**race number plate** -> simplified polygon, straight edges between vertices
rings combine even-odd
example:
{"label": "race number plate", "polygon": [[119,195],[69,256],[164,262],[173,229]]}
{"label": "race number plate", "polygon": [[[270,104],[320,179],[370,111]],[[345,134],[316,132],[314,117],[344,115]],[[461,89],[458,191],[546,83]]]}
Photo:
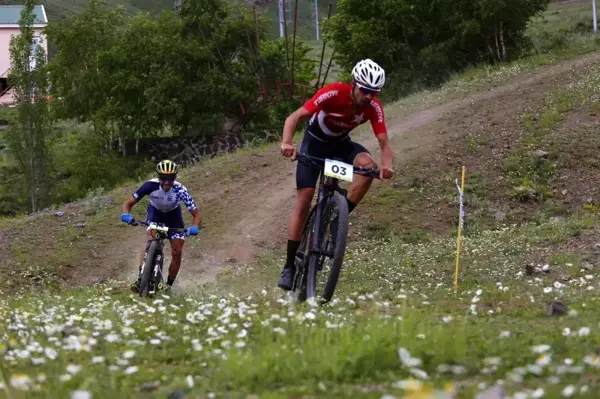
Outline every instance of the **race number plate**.
{"label": "race number plate", "polygon": [[336,178],[348,182],[352,182],[353,178],[353,165],[348,164],[340,161],[330,160],[332,159],[326,159],[325,162],[324,172],[325,176]]}

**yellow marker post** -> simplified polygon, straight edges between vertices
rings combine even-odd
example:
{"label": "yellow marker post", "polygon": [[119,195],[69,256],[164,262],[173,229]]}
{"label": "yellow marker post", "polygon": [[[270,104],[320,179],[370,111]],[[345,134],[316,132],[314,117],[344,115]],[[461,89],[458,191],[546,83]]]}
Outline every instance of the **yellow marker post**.
{"label": "yellow marker post", "polygon": [[463,228],[464,218],[464,210],[463,203],[464,189],[466,169],[464,165],[462,168],[461,186],[459,187],[457,181],[456,183],[457,189],[459,193],[459,219],[457,239],[456,264],[454,282],[455,293],[457,292],[460,260],[461,236]]}

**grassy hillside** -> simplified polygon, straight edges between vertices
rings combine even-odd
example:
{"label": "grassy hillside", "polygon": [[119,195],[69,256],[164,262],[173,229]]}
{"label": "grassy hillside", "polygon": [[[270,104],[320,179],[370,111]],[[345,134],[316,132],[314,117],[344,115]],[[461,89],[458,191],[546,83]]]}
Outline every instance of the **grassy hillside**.
{"label": "grassy hillside", "polygon": [[[45,6],[49,21],[59,21],[69,17],[71,15],[79,13],[85,9],[87,4],[87,0],[38,0],[36,4],[41,4]],[[140,11],[145,12],[157,13],[164,9],[172,9],[174,2],[173,0],[108,0],[107,2],[111,7],[120,4],[124,5],[129,12],[133,14]],[[0,4],[22,4],[21,0],[1,0]]]}

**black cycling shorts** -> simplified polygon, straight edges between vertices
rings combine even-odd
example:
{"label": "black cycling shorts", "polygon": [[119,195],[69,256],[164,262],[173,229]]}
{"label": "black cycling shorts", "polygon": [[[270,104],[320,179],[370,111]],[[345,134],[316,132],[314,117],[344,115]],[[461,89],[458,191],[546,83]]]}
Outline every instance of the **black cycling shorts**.
{"label": "black cycling shorts", "polygon": [[[147,210],[146,223],[164,223],[166,227],[175,228],[183,228],[185,227],[182,213],[180,205],[174,209],[170,211],[166,212],[162,212],[153,206],[149,204]],[[185,239],[184,233],[178,232],[168,232],[168,239]]]}
{"label": "black cycling shorts", "polygon": [[[337,158],[349,164],[353,164],[355,157],[360,153],[370,153],[365,147],[360,144],[353,142],[349,136],[340,141],[334,142],[325,142],[318,139],[311,135],[308,129],[305,134],[298,153],[305,153],[312,156],[322,158]],[[297,189],[310,188],[315,188],[322,167],[313,163],[299,160],[297,165],[296,174],[296,181]]]}

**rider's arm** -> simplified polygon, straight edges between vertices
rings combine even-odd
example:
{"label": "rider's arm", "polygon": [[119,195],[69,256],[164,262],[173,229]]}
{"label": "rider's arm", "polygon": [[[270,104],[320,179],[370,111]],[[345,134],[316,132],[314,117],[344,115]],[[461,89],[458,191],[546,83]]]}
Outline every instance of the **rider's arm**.
{"label": "rider's arm", "polygon": [[122,212],[125,213],[130,213],[132,208],[138,201],[137,199],[132,196],[123,203],[122,208]]}
{"label": "rider's arm", "polygon": [[194,219],[193,224],[195,226],[199,228],[200,227],[201,219],[200,214],[197,208],[194,209],[189,211],[192,215]]}
{"label": "rider's arm", "polygon": [[295,131],[300,120],[307,117],[312,114],[303,106],[295,111],[286,118],[283,130],[283,140],[282,140],[284,144],[292,144],[292,139]]}
{"label": "rider's arm", "polygon": [[184,202],[185,206],[194,218],[193,224],[197,227],[200,227],[201,219],[200,214],[195,202],[185,186],[181,185],[178,190],[177,196],[180,200]]}
{"label": "rider's arm", "polygon": [[382,153],[382,169],[387,169],[391,171],[392,170],[393,159],[394,155],[390,145],[389,146],[389,141],[387,133],[383,133],[376,136],[380,145]]}
{"label": "rider's arm", "polygon": [[122,208],[123,213],[129,213],[134,205],[142,199],[145,195],[150,195],[155,188],[156,183],[149,181],[147,181],[139,187],[137,191],[132,194],[132,196],[123,203]]}
{"label": "rider's arm", "polygon": [[390,145],[385,122],[385,117],[382,105],[379,100],[375,99],[370,104],[369,117],[372,125],[373,131],[377,138],[382,152],[382,157],[380,171],[380,179],[389,178],[393,177],[393,169],[392,167],[394,155]]}
{"label": "rider's arm", "polygon": [[123,205],[123,213],[129,213],[132,207],[144,197],[144,196],[149,195],[156,189],[157,183],[151,181],[147,181],[139,187],[137,191],[133,193],[132,197],[129,198]]}
{"label": "rider's arm", "polygon": [[292,139],[295,131],[300,120],[308,117],[327,106],[327,105],[336,101],[336,97],[340,91],[340,83],[334,83],[323,87],[314,94],[312,98],[308,100],[299,108],[290,115],[288,117],[285,122],[283,132],[283,144],[292,146]]}

